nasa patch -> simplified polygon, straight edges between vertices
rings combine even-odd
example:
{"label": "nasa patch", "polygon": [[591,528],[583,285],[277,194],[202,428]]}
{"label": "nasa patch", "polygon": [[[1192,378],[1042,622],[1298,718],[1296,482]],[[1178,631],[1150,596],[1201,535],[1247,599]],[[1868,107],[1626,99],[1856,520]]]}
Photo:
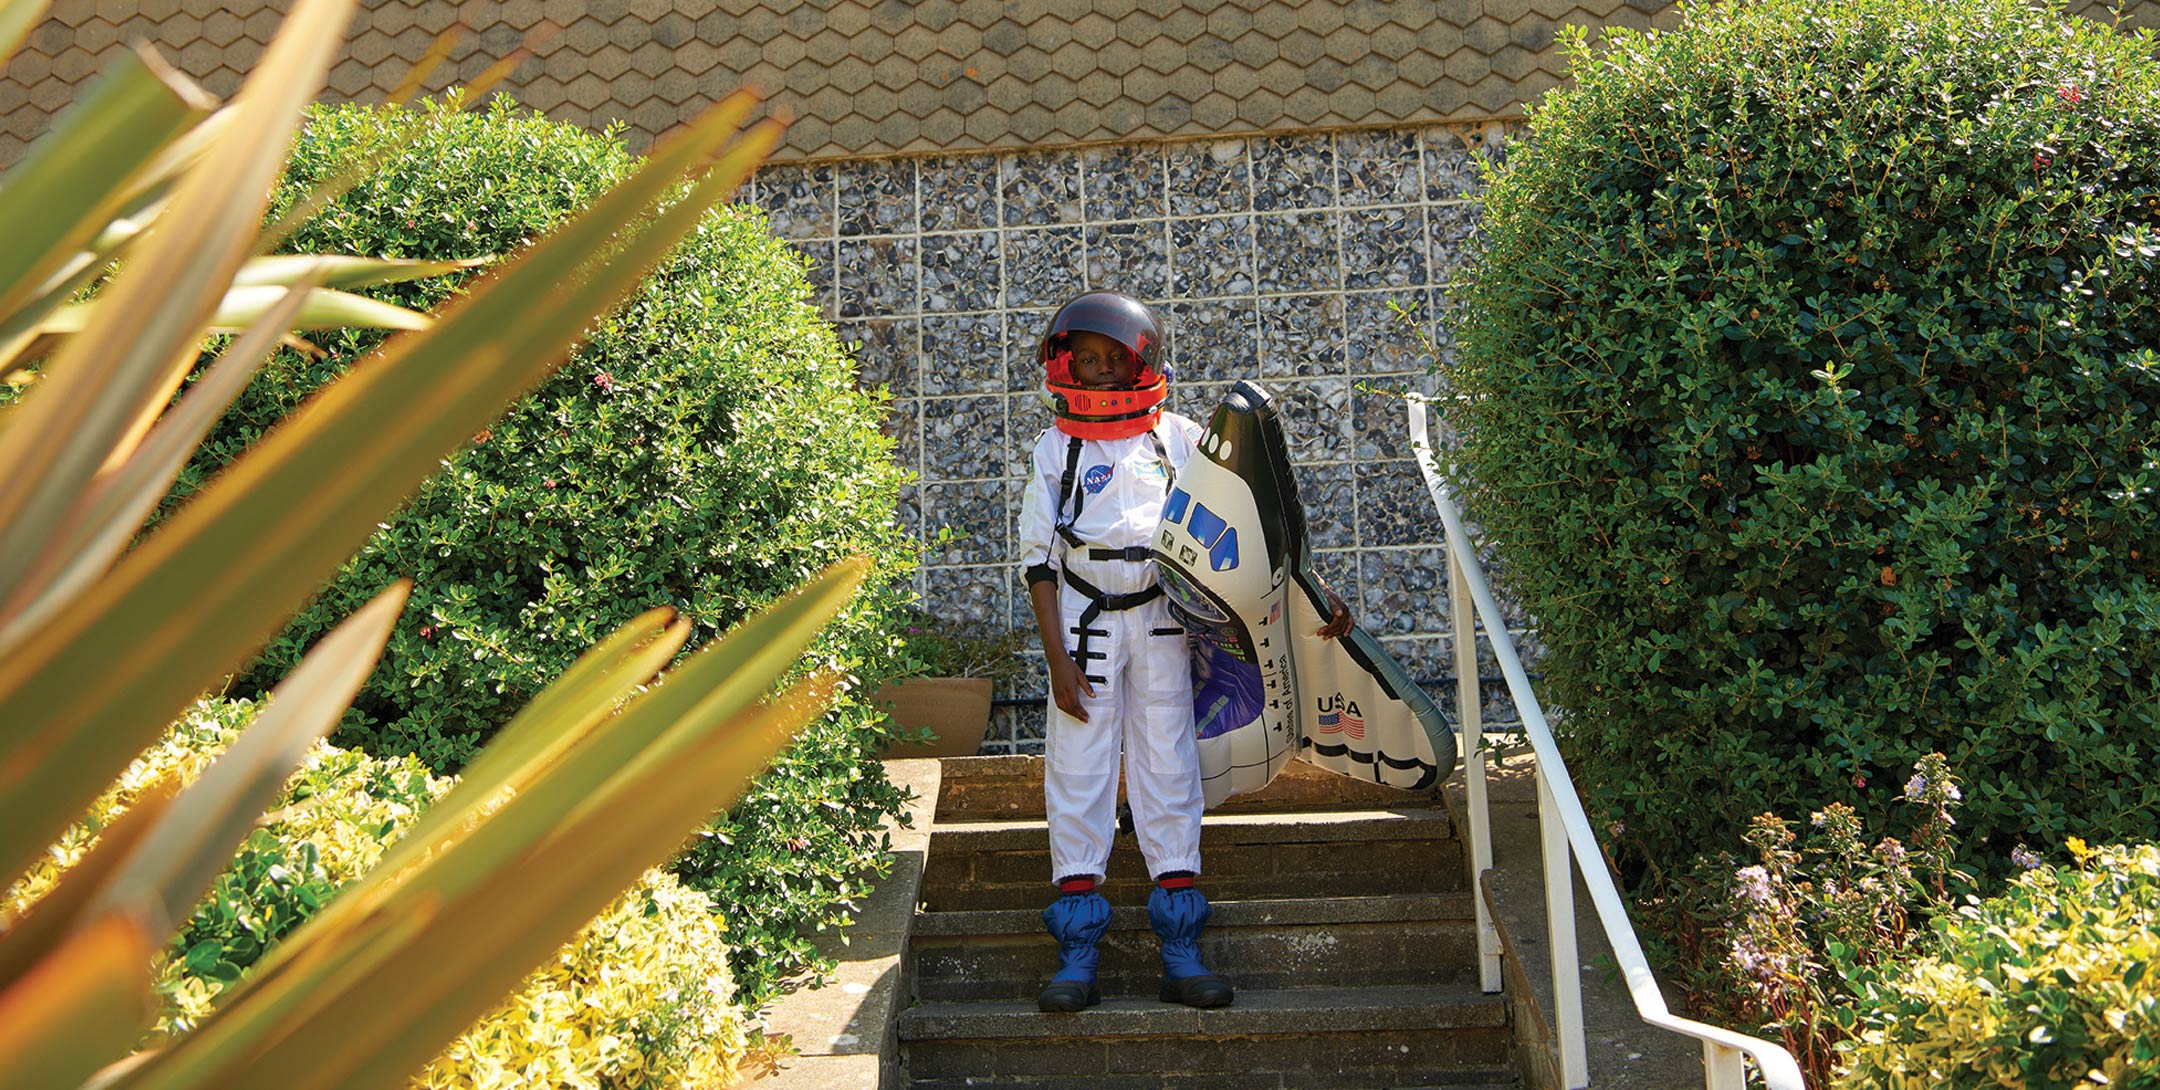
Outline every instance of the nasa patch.
{"label": "nasa patch", "polygon": [[1111,481],[1113,474],[1113,467],[1106,464],[1098,464],[1087,469],[1083,477],[1083,485],[1090,494],[1100,493]]}

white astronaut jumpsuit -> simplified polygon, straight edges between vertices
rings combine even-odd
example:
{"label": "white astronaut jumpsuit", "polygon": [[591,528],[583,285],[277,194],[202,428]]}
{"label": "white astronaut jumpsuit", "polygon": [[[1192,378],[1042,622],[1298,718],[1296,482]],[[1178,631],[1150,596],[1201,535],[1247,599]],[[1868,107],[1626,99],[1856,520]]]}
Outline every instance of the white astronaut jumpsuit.
{"label": "white astronaut jumpsuit", "polygon": [[[1053,427],[1038,437],[1019,524],[1022,569],[1040,574],[1045,565],[1057,576],[1059,611],[1067,648],[1095,693],[1080,699],[1089,721],[1079,722],[1048,700],[1046,799],[1053,881],[1080,875],[1104,876],[1114,836],[1121,753],[1137,838],[1152,878],[1171,872],[1200,873],[1199,841],[1204,804],[1193,722],[1191,681],[1186,637],[1159,593],[1155,562],[1145,558],[1173,478],[1195,451],[1201,428],[1187,417],[1164,411],[1152,432],[1122,439],[1083,439],[1063,504],[1058,502],[1074,438]],[[1080,622],[1095,601],[1083,588],[1094,587],[1114,605],[1119,595],[1153,595],[1139,606],[1099,611],[1083,629]],[[1059,532],[1060,508],[1070,536]]]}

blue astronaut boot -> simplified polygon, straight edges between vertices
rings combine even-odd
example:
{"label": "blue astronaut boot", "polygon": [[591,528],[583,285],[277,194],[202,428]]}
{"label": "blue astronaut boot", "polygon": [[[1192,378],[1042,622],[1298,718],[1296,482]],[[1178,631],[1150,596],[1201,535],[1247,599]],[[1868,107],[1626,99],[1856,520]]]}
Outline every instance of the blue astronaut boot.
{"label": "blue astronaut boot", "polygon": [[1038,994],[1038,1008],[1045,1012],[1075,1012],[1101,1002],[1097,984],[1098,942],[1110,922],[1111,910],[1107,901],[1096,891],[1093,878],[1070,878],[1059,881],[1061,896],[1044,910],[1042,918],[1048,931],[1059,943],[1059,966],[1048,985]]}
{"label": "blue astronaut boot", "polygon": [[1195,886],[1193,874],[1173,871],[1160,877],[1147,906],[1151,926],[1161,941],[1161,955],[1166,973],[1159,999],[1199,1008],[1230,1006],[1235,996],[1231,985],[1210,973],[1199,957],[1198,940],[1212,912],[1207,900]]}

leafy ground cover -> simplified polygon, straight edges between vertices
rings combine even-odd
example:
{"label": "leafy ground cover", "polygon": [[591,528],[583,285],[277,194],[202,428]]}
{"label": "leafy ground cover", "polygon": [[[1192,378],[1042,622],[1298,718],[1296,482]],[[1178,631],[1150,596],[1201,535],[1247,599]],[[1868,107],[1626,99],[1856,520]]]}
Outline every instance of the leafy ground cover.
{"label": "leafy ground cover", "polygon": [[[743,1014],[733,1003],[724,932],[706,896],[688,889],[669,871],[650,870],[497,1008],[464,1033],[414,1079],[417,1086],[482,1090],[540,1085],[592,1088],[637,1084],[720,1088],[730,1084],[747,1049]],[[192,1030],[268,949],[321,909],[347,884],[366,873],[452,783],[410,757],[380,758],[319,742],[161,955],[155,971],[162,1009],[144,1045],[153,1046]],[[43,861],[0,900],[0,915],[19,915],[57,883],[102,832],[133,807],[144,790],[170,776],[189,783],[239,736],[259,709],[249,701],[203,700],[120,778]]]}

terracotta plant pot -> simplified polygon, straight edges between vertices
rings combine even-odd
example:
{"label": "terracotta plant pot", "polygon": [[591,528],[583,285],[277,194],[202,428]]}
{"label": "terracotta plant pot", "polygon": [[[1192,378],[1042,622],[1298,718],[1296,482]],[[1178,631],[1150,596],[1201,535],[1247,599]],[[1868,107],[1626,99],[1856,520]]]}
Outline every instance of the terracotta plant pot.
{"label": "terracotta plant pot", "polygon": [[985,678],[932,677],[909,679],[884,686],[872,697],[873,704],[888,705],[890,718],[903,727],[929,729],[938,736],[929,743],[917,745],[895,744],[884,753],[889,758],[973,756],[979,751],[988,726],[992,697],[992,680]]}

